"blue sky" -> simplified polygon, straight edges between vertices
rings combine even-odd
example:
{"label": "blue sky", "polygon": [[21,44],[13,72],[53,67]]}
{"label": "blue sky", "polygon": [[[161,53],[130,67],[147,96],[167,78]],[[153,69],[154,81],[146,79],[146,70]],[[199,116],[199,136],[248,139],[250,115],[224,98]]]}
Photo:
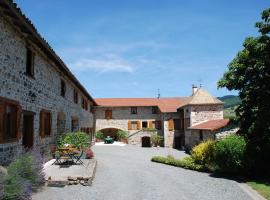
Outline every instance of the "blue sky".
{"label": "blue sky", "polygon": [[75,1],[59,0],[16,0],[19,6],[31,20],[41,34],[45,38],[94,98],[101,97],[156,97],[159,88],[162,97],[171,96],[189,96],[191,92],[191,85],[200,83],[215,96],[222,96],[228,94],[238,94],[224,89],[217,89],[217,82],[223,74],[228,64],[242,47],[242,43],[247,36],[257,36],[257,31],[254,27],[255,22],[260,20],[260,14],[262,10],[270,6],[269,0],[214,0],[210,1],[194,0],[82,0]]}

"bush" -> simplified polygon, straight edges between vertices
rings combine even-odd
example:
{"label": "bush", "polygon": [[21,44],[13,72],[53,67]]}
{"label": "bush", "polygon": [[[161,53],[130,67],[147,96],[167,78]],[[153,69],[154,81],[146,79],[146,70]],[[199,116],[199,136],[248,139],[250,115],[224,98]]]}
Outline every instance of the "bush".
{"label": "bush", "polygon": [[207,168],[206,168],[202,165],[195,163],[192,157],[188,156],[180,160],[181,159],[175,159],[174,157],[170,156],[165,157],[159,156],[154,156],[151,160],[152,162],[156,162],[170,165],[183,168],[188,169],[199,171],[207,171]]}
{"label": "bush", "polygon": [[154,143],[154,146],[160,146],[161,144],[161,142],[163,139],[164,138],[156,133],[153,133],[151,136],[151,141],[153,145]]}
{"label": "bush", "polygon": [[81,148],[85,148],[89,146],[90,138],[86,133],[80,132],[70,132],[72,133],[68,133],[61,136],[59,140],[59,146],[62,147],[66,144],[70,144],[75,146],[76,147],[80,149]]}
{"label": "bush", "polygon": [[3,199],[30,199],[32,191],[35,191],[45,183],[45,176],[43,172],[43,160],[38,149],[35,149],[31,151],[24,151],[19,154],[14,161],[10,163],[10,164],[7,168],[7,175],[3,179]]}
{"label": "bush", "polygon": [[104,140],[104,134],[100,131],[97,132],[95,138],[96,136],[96,139]]}
{"label": "bush", "polygon": [[128,133],[122,130],[118,130],[117,133],[117,138],[119,141],[124,140],[128,138]]}
{"label": "bush", "polygon": [[243,172],[244,166],[244,160],[246,148],[246,142],[244,138],[240,136],[234,135],[230,135],[221,140],[216,143],[214,153],[214,161],[220,171],[232,174],[241,173]]}
{"label": "bush", "polygon": [[214,153],[215,145],[215,141],[211,140],[207,140],[205,141],[204,141],[192,148],[191,155],[195,162],[202,165],[207,166],[211,165],[213,163]]}
{"label": "bush", "polygon": [[85,152],[86,158],[86,159],[90,159],[94,157],[94,154],[91,148],[87,148]]}

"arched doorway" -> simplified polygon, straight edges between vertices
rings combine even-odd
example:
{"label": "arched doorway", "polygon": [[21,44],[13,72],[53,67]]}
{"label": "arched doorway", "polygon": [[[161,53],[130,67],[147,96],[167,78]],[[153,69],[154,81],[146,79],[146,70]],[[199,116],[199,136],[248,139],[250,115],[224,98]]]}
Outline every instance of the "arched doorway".
{"label": "arched doorway", "polygon": [[151,140],[149,136],[145,136],[141,138],[142,142],[142,147],[151,147]]}
{"label": "arched doorway", "polygon": [[58,113],[57,118],[57,133],[60,135],[64,133],[65,133],[65,131],[66,121],[64,111],[63,113],[62,111]]}

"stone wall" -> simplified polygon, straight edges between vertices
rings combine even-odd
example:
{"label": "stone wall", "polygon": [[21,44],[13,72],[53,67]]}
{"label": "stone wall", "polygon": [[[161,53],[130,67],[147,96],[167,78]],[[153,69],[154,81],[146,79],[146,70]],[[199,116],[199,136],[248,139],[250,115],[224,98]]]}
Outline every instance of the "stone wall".
{"label": "stone wall", "polygon": [[190,117],[191,121],[190,119],[191,126],[207,121],[212,120],[223,119],[223,105],[193,105],[188,108]]}
{"label": "stone wall", "polygon": [[[67,132],[71,130],[71,118],[76,116],[79,120],[79,126],[84,127],[94,127],[94,121],[93,114],[81,108],[81,96],[84,94],[62,73],[38,47],[28,41],[21,33],[17,31],[0,15],[0,85],[0,97],[4,97],[8,99],[18,101],[23,110],[34,112],[34,146],[38,146],[43,149],[47,149],[57,136],[57,129],[66,130],[63,132]],[[50,111],[52,115],[52,130],[51,137],[41,138],[39,135],[39,118],[41,109],[45,109]],[[35,52],[34,69],[34,79],[25,75],[26,57],[26,45],[30,43]],[[21,139],[15,142],[6,144],[0,144],[0,161],[5,162],[5,159],[14,153],[14,149],[21,147]],[[64,79],[66,83],[66,94],[65,98],[60,95],[60,79]],[[74,87],[78,90],[79,98],[78,104],[73,103],[73,91]],[[61,128],[57,126],[57,119],[60,112],[64,114],[64,125],[61,123]],[[29,92],[36,94],[36,100],[32,102]]]}

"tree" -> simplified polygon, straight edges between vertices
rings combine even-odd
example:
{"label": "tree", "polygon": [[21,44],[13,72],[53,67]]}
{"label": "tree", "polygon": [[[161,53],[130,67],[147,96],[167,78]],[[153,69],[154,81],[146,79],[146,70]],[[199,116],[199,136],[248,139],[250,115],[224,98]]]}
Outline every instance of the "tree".
{"label": "tree", "polygon": [[262,21],[255,24],[260,34],[258,37],[249,37],[244,41],[243,48],[228,66],[228,71],[225,72],[222,79],[218,83],[218,87],[225,87],[230,90],[235,90],[239,91],[239,95],[241,102],[236,111],[237,119],[240,127],[239,134],[243,135],[247,141],[247,151],[249,167],[255,171],[252,172],[268,172],[270,174],[269,166],[265,163],[270,163],[270,154],[269,156],[270,148],[270,8],[262,11]]}

